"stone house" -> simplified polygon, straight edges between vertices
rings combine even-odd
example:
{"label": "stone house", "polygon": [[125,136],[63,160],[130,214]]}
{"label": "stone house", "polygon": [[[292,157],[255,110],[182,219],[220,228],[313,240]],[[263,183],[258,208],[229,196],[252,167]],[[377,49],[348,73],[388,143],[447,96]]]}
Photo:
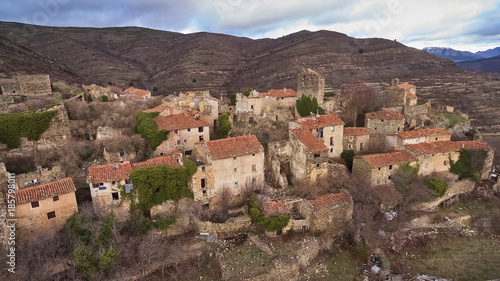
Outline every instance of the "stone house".
{"label": "stone house", "polygon": [[418,98],[416,94],[416,86],[405,82],[406,83],[401,83],[396,86],[404,91],[403,104],[409,105],[410,106],[415,105],[417,104],[417,100]]}
{"label": "stone house", "polygon": [[155,112],[159,112],[159,116],[167,116],[169,115],[181,113],[181,111],[179,110],[177,110],[172,107],[167,106],[162,104],[153,108],[146,110],[143,112],[150,113]]}
{"label": "stone house", "polygon": [[348,222],[352,220],[353,206],[353,201],[350,195],[346,190],[338,193],[322,195],[313,200],[309,200],[313,208],[311,214],[309,229],[313,231],[327,231],[335,235],[341,232]]}
{"label": "stone house", "polygon": [[417,159],[413,155],[406,151],[399,151],[395,152],[355,156],[353,162],[352,174],[360,179],[364,179],[372,186],[383,185],[391,183],[391,177],[401,164],[408,163],[413,166],[417,163]]}
{"label": "stone house", "polygon": [[229,190],[233,196],[238,196],[244,189],[264,184],[264,150],[257,138],[253,135],[241,136],[199,143],[197,153],[205,164],[200,169],[204,166],[207,172],[210,170],[206,165],[211,165],[211,169],[213,174],[213,187],[207,187],[207,189],[212,189],[214,193],[218,195],[225,189]]}
{"label": "stone house", "polygon": [[128,161],[121,163],[102,165],[89,168],[87,183],[89,183],[94,211],[99,214],[105,214],[111,211],[115,212],[118,218],[123,219],[128,217],[129,204],[122,199],[122,192],[129,193],[133,188],[130,178],[130,173],[133,168],[146,167],[151,167],[157,165],[166,165],[172,167],[183,167],[182,158],[182,154],[178,153],[173,155],[153,158],[143,162],[136,163],[132,163]]}
{"label": "stone house", "polygon": [[240,93],[237,94],[236,109],[236,114],[239,121],[251,123],[254,122],[259,122],[265,120],[272,122],[287,122],[294,117],[297,94],[293,89],[285,89],[281,90],[270,90],[264,93],[260,93],[256,91],[252,91],[248,97]]}
{"label": "stone house", "polygon": [[374,112],[368,113],[365,116],[365,127],[369,130],[370,134],[393,134],[404,130],[405,119],[402,115],[396,112],[388,110],[382,110]]}
{"label": "stone house", "polygon": [[1,93],[5,95],[31,96],[38,95],[47,95],[52,94],[52,90],[51,85],[50,78],[48,74],[36,74],[34,75],[18,75],[12,79],[4,79],[1,83]]}
{"label": "stone house", "polygon": [[[66,178],[61,180],[41,185],[38,185],[27,188],[21,189],[15,191],[16,216],[17,220],[16,227],[18,228],[19,234],[26,237],[42,231],[47,231],[52,234],[63,227],[67,220],[73,213],[78,212],[78,208],[75,194],[76,188],[71,178]],[[6,203],[10,199],[5,196]]]}
{"label": "stone house", "polygon": [[326,175],[327,171],[324,164],[328,162],[328,154],[329,148],[319,139],[308,130],[292,129],[289,132],[290,148],[290,169],[293,176],[298,179],[308,179],[315,181],[319,175]]}
{"label": "stone house", "polygon": [[457,161],[459,156],[460,149],[473,150],[486,150],[487,154],[481,174],[480,179],[489,179],[489,172],[491,171],[494,152],[493,148],[484,142],[476,140],[477,141],[441,141],[429,143],[424,142],[416,144],[410,144],[406,146],[406,151],[413,154],[417,158],[420,165],[419,175],[429,175],[435,172],[445,172],[449,171],[450,165],[449,160]]}
{"label": "stone house", "polygon": [[139,89],[133,87],[129,87],[120,93],[120,97],[129,97],[134,99],[145,100],[145,101],[151,98],[151,92],[147,90]]}
{"label": "stone house", "polygon": [[297,129],[308,130],[317,138],[323,142],[328,149],[328,157],[339,157],[343,150],[343,134],[344,122],[334,114],[322,115],[311,114],[313,115],[296,119],[290,121],[289,126],[290,129]]}
{"label": "stone house", "polygon": [[110,101],[115,99],[115,95],[111,90],[109,87],[104,87],[94,84],[90,85],[82,85],[83,89],[84,89],[91,95],[93,100],[98,100],[102,98],[104,96],[108,97]]}
{"label": "stone house", "polygon": [[396,145],[395,150],[405,150],[405,145],[412,144],[422,143],[423,142],[428,143],[440,141],[449,141],[451,136],[450,132],[442,128],[432,128],[428,129],[421,129],[409,131],[401,132],[397,133],[396,138]]}
{"label": "stone house", "polygon": [[211,202],[217,195],[215,188],[215,183],[213,165],[205,162],[201,159],[197,159],[196,163],[197,165],[197,169],[196,173],[192,176],[190,184],[190,188],[193,192],[195,201],[199,201],[202,205],[210,207]]}
{"label": "stone house", "polygon": [[368,129],[363,127],[343,127],[343,150],[352,150],[355,152],[359,152],[365,150],[369,147],[370,133]]}
{"label": "stone house", "polygon": [[198,142],[206,141],[210,140],[209,124],[202,114],[196,111],[191,111],[185,113],[166,115],[168,116],[158,116],[153,119],[157,122],[158,130],[165,130],[169,131],[168,139],[162,142],[157,148],[154,153],[156,155],[166,155],[171,154],[177,151],[181,151],[186,155],[191,155],[196,148]]}
{"label": "stone house", "polygon": [[402,194],[398,191],[397,190],[393,184],[389,184],[385,185],[380,185],[373,187],[373,190],[376,196],[380,201],[380,208],[381,212],[385,212],[390,210],[396,207],[403,198]]}

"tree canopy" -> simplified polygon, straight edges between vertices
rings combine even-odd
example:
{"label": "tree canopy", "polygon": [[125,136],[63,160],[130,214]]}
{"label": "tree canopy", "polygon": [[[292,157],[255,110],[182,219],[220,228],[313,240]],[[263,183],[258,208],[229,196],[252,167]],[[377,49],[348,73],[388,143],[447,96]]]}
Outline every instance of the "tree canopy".
{"label": "tree canopy", "polygon": [[319,108],[318,102],[316,98],[311,98],[307,96],[303,95],[301,98],[296,101],[296,106],[298,114],[303,117],[305,116],[309,116],[311,112],[312,113],[316,114],[318,111],[321,115],[325,114],[325,112],[320,106]]}

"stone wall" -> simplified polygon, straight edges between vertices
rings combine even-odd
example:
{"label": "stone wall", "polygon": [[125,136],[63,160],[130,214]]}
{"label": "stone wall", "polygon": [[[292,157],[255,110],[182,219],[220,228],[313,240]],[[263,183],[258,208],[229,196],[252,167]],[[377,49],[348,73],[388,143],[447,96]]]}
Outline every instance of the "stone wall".
{"label": "stone wall", "polygon": [[34,186],[33,180],[36,179],[38,184],[45,184],[60,180],[66,177],[65,173],[60,166],[54,166],[51,168],[43,168],[39,165],[36,170],[33,172],[22,174],[15,175],[16,179],[16,189],[22,189]]}
{"label": "stone wall", "polygon": [[19,84],[17,80],[18,79],[1,79],[0,83],[2,95],[20,95],[21,93],[20,85]]}
{"label": "stone wall", "polygon": [[447,180],[448,188],[446,193],[442,196],[434,200],[429,202],[425,202],[418,204],[413,207],[413,210],[429,210],[433,209],[438,206],[442,203],[457,195],[468,193],[474,190],[475,183],[469,180],[465,179],[459,181]]}
{"label": "stone wall", "polygon": [[369,146],[370,135],[362,135],[360,136],[343,136],[343,143],[342,141],[343,146],[343,150],[352,150],[355,152],[363,151],[364,150],[368,150]]}
{"label": "stone wall", "polygon": [[191,189],[194,194],[194,199],[204,204],[210,203],[210,202],[217,194],[215,188],[215,181],[214,177],[213,166],[209,164],[205,165],[201,165],[197,166],[197,170],[191,179],[190,186]]}
{"label": "stone wall", "polygon": [[222,239],[233,236],[243,232],[247,232],[251,225],[251,219],[249,215],[243,215],[236,217],[230,218],[224,223],[214,223],[206,221],[195,221],[196,224],[200,233],[216,233],[218,238]]}
{"label": "stone wall", "polygon": [[384,134],[395,133],[404,131],[404,126],[405,120],[403,119],[390,119],[366,118],[365,123],[365,127],[369,130],[371,134]]}
{"label": "stone wall", "polygon": [[298,79],[297,98],[300,99],[304,95],[312,98],[316,98],[320,107],[323,102],[324,91],[325,87],[325,79],[320,75],[316,72],[310,69],[308,69],[298,75]]}
{"label": "stone wall", "polygon": [[51,94],[52,92],[50,81],[50,78],[48,74],[39,74],[37,75],[18,75],[17,79],[20,86],[22,96],[23,95],[32,95],[47,94]]}

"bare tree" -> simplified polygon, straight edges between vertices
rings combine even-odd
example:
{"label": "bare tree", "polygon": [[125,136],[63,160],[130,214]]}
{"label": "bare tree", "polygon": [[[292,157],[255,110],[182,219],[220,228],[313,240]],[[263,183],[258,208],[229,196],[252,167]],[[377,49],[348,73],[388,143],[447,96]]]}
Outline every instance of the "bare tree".
{"label": "bare tree", "polygon": [[[347,85],[343,85],[343,95],[347,97],[347,102],[344,109],[343,119],[348,123],[352,123],[354,126],[358,126],[358,118],[360,117],[364,120],[364,114],[368,112],[373,111],[381,106],[381,105],[377,98],[373,89],[367,85],[361,82],[355,82]],[[363,127],[363,124],[359,125]]]}

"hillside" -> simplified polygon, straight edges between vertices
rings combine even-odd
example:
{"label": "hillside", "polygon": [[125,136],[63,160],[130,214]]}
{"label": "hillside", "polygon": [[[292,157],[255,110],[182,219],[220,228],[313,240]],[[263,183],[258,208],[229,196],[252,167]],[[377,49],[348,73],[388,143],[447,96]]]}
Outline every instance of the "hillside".
{"label": "hillside", "polygon": [[477,72],[496,72],[500,73],[500,55],[493,57],[474,60],[461,62],[458,62],[457,65],[461,67],[470,71]]}
{"label": "hillside", "polygon": [[[27,69],[49,73],[51,77],[83,83],[114,84],[124,86],[131,82],[140,87],[149,89],[158,88],[157,95],[189,90],[210,90],[215,96],[252,87],[262,92],[272,88],[296,88],[298,74],[305,68],[312,68],[325,77],[326,87],[337,92],[342,84],[357,81],[385,83],[396,77],[403,81],[411,82],[419,87],[418,93],[421,97],[452,105],[470,114],[473,124],[478,125],[482,131],[492,133],[500,132],[499,91],[500,87],[496,81],[488,81],[480,75],[468,72],[458,67],[450,60],[439,58],[427,52],[405,46],[399,42],[377,38],[356,39],[340,33],[328,31],[309,32],[303,31],[275,39],[251,39],[220,34],[204,33],[185,34],[134,27],[106,28],[72,28],[32,26],[16,23],[0,22],[0,35],[8,39],[9,44],[0,44],[0,53],[16,59],[14,66],[3,59],[0,63],[0,69],[7,72]],[[15,54],[14,49],[23,50]]]}

